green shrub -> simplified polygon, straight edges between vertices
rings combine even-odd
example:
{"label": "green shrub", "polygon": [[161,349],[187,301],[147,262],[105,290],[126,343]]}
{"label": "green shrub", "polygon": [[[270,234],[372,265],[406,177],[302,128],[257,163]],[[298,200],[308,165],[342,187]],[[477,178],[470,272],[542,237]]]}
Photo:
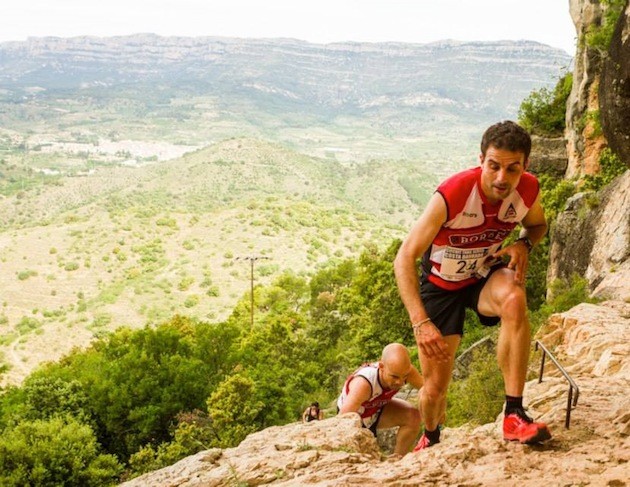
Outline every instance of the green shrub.
{"label": "green shrub", "polygon": [[521,104],[518,114],[519,123],[532,134],[551,136],[561,136],[565,128],[565,122],[566,102],[570,94],[573,80],[571,73],[567,73],[557,83],[553,91],[546,88],[532,91],[528,97]]}
{"label": "green shrub", "polygon": [[600,3],[604,8],[601,25],[597,25],[593,24],[589,26],[588,30],[585,36],[586,45],[591,48],[595,49],[601,53],[607,53],[609,49],[617,22],[626,4],[626,0],[600,0]]}
{"label": "green shrub", "polygon": [[557,179],[543,173],[539,178],[543,208],[545,212],[545,216],[549,225],[553,225],[559,213],[564,211],[568,199],[576,193],[577,189],[575,182],[564,179]]}
{"label": "green shrub", "polygon": [[586,110],[579,119],[576,124],[576,128],[578,132],[583,133],[589,123],[592,130],[585,134],[584,135],[589,139],[595,139],[599,137],[603,134],[603,131],[601,123],[600,110]]}
{"label": "green shrub", "polygon": [[147,445],[131,456],[129,462],[132,476],[136,476],[162,468],[173,464],[179,460],[203,450],[207,450],[218,443],[220,439],[213,427],[213,422],[209,415],[197,410],[191,413],[183,413],[178,416],[178,424],[173,435],[173,441],[160,444],[157,448],[150,444]]}
{"label": "green shrub", "polygon": [[69,419],[54,418],[49,420],[38,420],[31,422],[23,422],[12,428],[5,430],[0,438],[0,485],[11,487],[60,485],[77,487],[115,485],[122,468],[113,455],[102,454],[93,431],[90,427]]}
{"label": "green shrub", "polygon": [[550,283],[551,299],[546,302],[537,310],[531,314],[530,320],[532,325],[532,331],[535,332],[543,325],[552,314],[564,312],[581,303],[594,303],[599,301],[595,298],[590,297],[590,291],[588,285],[588,280],[574,273],[568,280],[564,279],[557,279]]}
{"label": "green shrub", "polygon": [[[549,263],[550,241],[549,231],[531,253],[529,259],[526,286],[529,310],[535,311],[545,302],[547,291],[547,270]],[[576,191],[576,183],[563,179],[559,180],[543,173],[539,178],[541,189],[543,207],[548,225],[552,228],[559,213],[563,211],[567,201]]]}
{"label": "green shrub", "polygon": [[259,429],[254,421],[260,412],[266,406],[256,398],[256,386],[253,380],[238,373],[228,378],[218,386],[207,400],[208,411],[221,438],[221,446],[236,446],[249,434]]}
{"label": "green shrub", "polygon": [[609,184],[613,180],[625,172],[628,168],[620,158],[609,148],[605,148],[601,153],[599,158],[600,172],[595,175],[588,175],[584,177],[584,183],[582,189],[597,191]]}
{"label": "green shrub", "polygon": [[194,278],[191,276],[183,276],[179,283],[177,287],[179,291],[185,291],[189,289],[190,287],[194,282]]}
{"label": "green shrub", "polygon": [[459,426],[466,423],[477,425],[493,422],[501,411],[505,399],[503,379],[494,354],[481,349],[473,351],[473,359],[471,363],[469,376],[465,379],[460,381],[453,381],[449,389],[447,401],[448,406],[446,419],[449,426]]}
{"label": "green shrub", "polygon": [[164,226],[173,229],[178,229],[178,227],[176,219],[169,217],[164,216],[156,220],[156,225],[160,226]]}
{"label": "green shrub", "polygon": [[221,294],[220,293],[218,286],[212,285],[211,285],[206,292],[206,295],[210,297],[217,297]]}
{"label": "green shrub", "polygon": [[41,323],[37,319],[24,316],[16,326],[16,331],[21,335],[27,334],[31,331],[35,330],[41,326]]}
{"label": "green shrub", "polygon": [[24,270],[26,271],[21,271],[17,273],[18,280],[22,281],[27,279],[33,276],[37,276],[38,274],[36,271],[32,270]]}

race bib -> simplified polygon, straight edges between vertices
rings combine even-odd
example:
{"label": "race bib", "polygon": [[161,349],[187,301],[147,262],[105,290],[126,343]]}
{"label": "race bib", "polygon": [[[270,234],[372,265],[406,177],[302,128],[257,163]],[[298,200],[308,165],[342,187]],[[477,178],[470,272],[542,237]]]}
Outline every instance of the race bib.
{"label": "race bib", "polygon": [[477,275],[486,262],[492,260],[488,257],[496,252],[501,244],[497,244],[490,247],[480,248],[466,248],[468,249],[456,248],[447,246],[443,251],[439,275],[444,279],[450,281],[460,281],[465,280]]}

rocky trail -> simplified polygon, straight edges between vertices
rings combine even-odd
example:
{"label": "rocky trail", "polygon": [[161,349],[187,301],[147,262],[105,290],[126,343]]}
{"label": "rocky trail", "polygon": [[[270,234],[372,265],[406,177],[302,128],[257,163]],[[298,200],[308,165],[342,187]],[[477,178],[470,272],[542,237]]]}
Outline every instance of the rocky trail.
{"label": "rocky trail", "polygon": [[630,478],[630,397],[628,393],[630,374],[630,304],[612,300],[601,305],[582,304],[565,313],[553,316],[536,337],[552,350],[580,387],[577,407],[572,412],[570,429],[564,427],[568,385],[552,364],[547,366],[542,384],[536,378],[526,385],[525,399],[533,415],[549,424],[554,438],[543,445],[529,446],[503,441],[501,434],[501,417],[494,423],[476,427],[445,428],[441,443],[427,450],[395,460],[389,459],[369,432],[361,428],[357,415],[348,414],[306,424],[296,423],[267,429],[249,436],[236,448],[206,450],[170,466],[126,482],[125,487],[155,486],[166,487],[253,486],[263,485],[286,486],[377,486],[453,485],[464,486],[572,486],[577,485],[626,486]]}

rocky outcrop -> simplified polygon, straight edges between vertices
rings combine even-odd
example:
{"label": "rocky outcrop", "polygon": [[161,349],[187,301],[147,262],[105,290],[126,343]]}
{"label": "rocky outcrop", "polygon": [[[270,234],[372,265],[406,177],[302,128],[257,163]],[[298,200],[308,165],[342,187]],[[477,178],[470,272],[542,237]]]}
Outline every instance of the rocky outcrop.
{"label": "rocky outcrop", "polygon": [[[571,13],[578,35],[578,44],[575,62],[573,88],[567,104],[567,127],[565,133],[567,141],[568,163],[565,178],[577,178],[598,173],[600,153],[608,144],[623,163],[630,167],[630,63],[630,5],[628,1],[617,23],[609,51],[601,53],[600,48],[590,47],[586,37],[588,32],[599,27],[607,4],[594,0],[570,0]],[[565,212],[560,214],[553,230],[548,282],[576,274],[587,278],[591,289],[596,296],[630,299],[630,285],[627,272],[630,268],[630,176],[627,171],[600,194],[581,193],[570,199]],[[599,119],[602,130],[597,129]]]}
{"label": "rocky outcrop", "polygon": [[630,166],[630,2],[627,2],[625,13],[618,21],[611,43],[609,54],[603,64],[599,90],[601,123],[611,148],[624,161]]}
{"label": "rocky outcrop", "polygon": [[532,147],[529,170],[536,174],[548,174],[557,178],[564,176],[566,172],[568,163],[566,147],[566,143],[564,137],[542,137],[533,135],[532,138]]}
{"label": "rocky outcrop", "polygon": [[577,48],[574,64],[573,86],[567,105],[565,136],[567,140],[568,165],[566,175],[569,179],[587,174],[595,174],[599,169],[599,154],[606,144],[606,140],[597,129],[596,117],[599,112],[598,87],[600,82],[601,62],[600,52],[590,47],[585,43],[586,35],[590,28],[600,25],[602,20],[602,4],[597,0],[570,0],[570,11],[572,19],[575,25],[578,38]]}
{"label": "rocky outcrop", "polygon": [[564,212],[559,215],[552,232],[552,242],[548,275],[548,283],[558,278],[568,279],[574,274],[587,278],[595,296],[625,300],[630,298],[630,169],[609,185],[601,194],[587,193],[579,193],[570,199]]}
{"label": "rocky outcrop", "polygon": [[525,397],[532,413],[549,424],[554,438],[543,446],[527,446],[503,442],[500,432],[500,421],[479,427],[445,428],[441,443],[427,450],[395,460],[384,458],[371,434],[360,426],[358,417],[352,413],[316,422],[273,427],[251,435],[236,448],[208,450],[182,460],[171,466],[124,483],[124,487],[198,487],[247,485],[305,486],[392,485],[398,486],[437,485],[531,486],[550,485],[582,485],[625,486],[630,476],[630,398],[627,393],[630,381],[630,304],[622,302],[607,302],[600,306],[582,304],[565,313],[553,316],[536,337],[549,348],[553,347],[579,387],[578,403],[572,414],[570,429],[564,429],[567,383],[553,367],[546,369],[542,384],[534,380],[527,384]]}

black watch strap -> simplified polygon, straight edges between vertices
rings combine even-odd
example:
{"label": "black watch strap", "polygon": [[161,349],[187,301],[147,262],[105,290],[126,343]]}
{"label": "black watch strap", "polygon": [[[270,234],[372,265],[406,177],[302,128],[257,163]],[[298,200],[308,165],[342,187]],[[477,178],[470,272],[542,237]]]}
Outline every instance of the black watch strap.
{"label": "black watch strap", "polygon": [[526,236],[524,236],[519,238],[515,241],[521,241],[526,245],[528,253],[530,253],[533,248],[533,244],[531,240]]}

